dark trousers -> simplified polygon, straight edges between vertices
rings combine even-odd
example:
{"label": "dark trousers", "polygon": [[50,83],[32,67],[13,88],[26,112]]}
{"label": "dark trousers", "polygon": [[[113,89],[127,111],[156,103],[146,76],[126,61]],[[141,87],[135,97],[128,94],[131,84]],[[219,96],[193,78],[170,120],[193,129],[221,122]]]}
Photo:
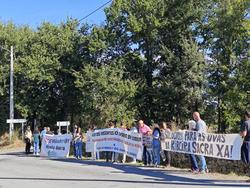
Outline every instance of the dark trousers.
{"label": "dark trousers", "polygon": [[30,142],[26,142],[26,145],[25,150],[26,154],[29,154],[30,153],[31,143]]}
{"label": "dark trousers", "polygon": [[153,159],[152,160],[152,156],[150,152],[151,151],[148,151],[146,146],[144,146],[143,149],[143,161],[144,165],[148,165],[151,164],[151,163]]}
{"label": "dark trousers", "polygon": [[40,138],[39,143],[39,148],[41,152],[41,150],[42,140]]}
{"label": "dark trousers", "polygon": [[106,151],[105,154],[106,162],[109,162],[109,160],[112,160],[112,152],[110,151]]}
{"label": "dark trousers", "polygon": [[165,165],[167,166],[171,164],[171,155],[170,151],[164,150],[164,153],[166,158],[164,162]]}
{"label": "dark trousers", "polygon": [[245,164],[249,164],[250,162],[250,142],[248,141],[244,141],[241,147],[241,159]]}
{"label": "dark trousers", "polygon": [[77,155],[77,149],[76,146],[77,148],[76,143],[74,140],[73,144],[74,156],[75,158]]}

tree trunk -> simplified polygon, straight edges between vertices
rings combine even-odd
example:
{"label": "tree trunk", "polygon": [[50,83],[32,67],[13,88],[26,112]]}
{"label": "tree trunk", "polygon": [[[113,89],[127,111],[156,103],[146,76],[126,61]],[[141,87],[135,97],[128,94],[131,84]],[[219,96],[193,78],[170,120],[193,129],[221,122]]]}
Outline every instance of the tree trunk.
{"label": "tree trunk", "polygon": [[152,51],[150,47],[148,40],[144,40],[146,41],[146,51],[145,55],[146,59],[146,75],[145,75],[147,87],[147,102],[146,106],[148,106],[148,110],[147,119],[148,122],[151,122],[153,114],[152,110],[153,100],[152,94],[151,92],[153,88],[153,74],[152,76],[153,70],[152,64],[153,62],[153,56]]}
{"label": "tree trunk", "polygon": [[221,100],[219,96],[218,99],[218,128],[217,132],[220,133],[221,133]]}

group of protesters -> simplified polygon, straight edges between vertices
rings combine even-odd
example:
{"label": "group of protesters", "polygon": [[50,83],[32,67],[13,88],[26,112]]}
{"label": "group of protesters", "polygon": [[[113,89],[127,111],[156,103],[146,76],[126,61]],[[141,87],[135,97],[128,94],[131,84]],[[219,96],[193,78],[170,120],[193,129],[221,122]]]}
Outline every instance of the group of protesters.
{"label": "group of protesters", "polygon": [[42,140],[45,134],[51,135],[55,134],[50,130],[50,127],[44,127],[42,131],[40,132],[38,127],[35,127],[34,131],[32,133],[30,124],[28,125],[25,132],[24,136],[25,144],[26,142],[25,151],[26,154],[30,154],[31,152],[31,146],[33,142],[33,154],[35,155],[39,155],[40,150],[41,146]]}
{"label": "group of protesters", "polygon": [[[108,128],[118,128],[136,133],[140,133],[143,136],[149,136],[153,139],[150,145],[144,144],[143,147],[143,155],[142,159],[144,165],[146,165],[158,167],[162,161],[166,167],[171,166],[171,156],[170,151],[164,150],[164,147],[161,146],[163,140],[170,137],[172,129],[171,123],[162,122],[158,124],[154,124],[151,126],[146,125],[143,120],[139,120],[138,123],[129,128],[123,122],[120,126],[116,126],[111,120],[108,124]],[[54,134],[50,129],[50,127],[46,127],[40,132],[37,126],[32,133],[30,126],[27,126],[27,130],[25,132],[25,140],[26,144],[25,151],[26,153],[30,153],[30,147],[33,140],[33,151],[34,155],[39,155],[39,148],[41,148],[41,142],[45,134]],[[244,115],[245,115],[245,120],[241,127],[240,135],[244,138],[243,144],[241,148],[241,155],[243,163],[250,164],[250,111],[246,111]],[[75,159],[82,159],[83,137],[82,131],[80,127],[75,124],[72,132],[73,136],[72,142],[74,155]],[[190,160],[191,172],[196,173],[207,173],[208,170],[205,157],[202,155],[189,154]],[[188,129],[191,131],[196,131],[202,133],[207,133],[207,127],[205,122],[201,118],[199,112],[193,112],[193,120],[188,121]],[[127,158],[126,154],[122,154],[115,152],[106,151],[102,153],[107,162],[121,162],[123,163],[127,161]],[[100,159],[100,152],[91,152],[92,158],[93,160]],[[96,127],[91,125],[87,131],[95,131]],[[136,162],[136,158],[131,158],[131,162]]]}
{"label": "group of protesters", "polygon": [[[152,151],[151,153],[151,148],[148,148],[148,146],[144,145],[143,152],[143,159],[144,165],[152,165],[152,162],[155,167],[160,166],[161,157],[164,162],[166,166],[170,166],[171,158],[170,151],[165,150],[161,150],[161,141],[163,140],[170,135],[172,129],[171,124],[167,124],[164,122],[160,123],[160,125],[155,124],[153,128],[153,130],[148,126],[141,120],[139,122],[139,132],[143,135],[152,135],[153,140],[152,143]],[[198,155],[190,154],[191,167],[191,171],[194,173],[206,173],[209,171],[208,170],[205,157],[202,155]],[[207,128],[206,124],[201,118],[199,113],[194,111],[193,116],[193,120],[189,121],[189,130],[192,131],[196,131],[200,132],[205,133],[207,132]],[[201,166],[198,165],[197,158],[199,159],[200,165]]]}
{"label": "group of protesters", "polygon": [[[151,126],[146,125],[143,120],[139,120],[137,125],[135,125],[129,128],[123,122],[120,126],[116,126],[118,128],[142,134],[142,137],[151,137],[152,139],[151,144],[143,144],[143,164],[146,166],[153,166],[158,167],[162,161],[165,167],[169,167],[171,164],[171,155],[170,151],[164,150],[164,147],[162,147],[162,143],[166,138],[170,138],[171,133],[172,129],[172,124],[170,123],[162,122],[158,124],[154,124]],[[207,173],[208,170],[205,157],[201,155],[190,154],[191,168],[192,173]],[[198,112],[193,112],[193,120],[188,122],[189,126],[189,130],[194,131],[202,132],[207,133],[207,128],[206,123],[202,120]],[[105,154],[106,163],[110,161],[115,163],[120,162],[125,163],[127,156],[124,154],[120,154],[115,152],[106,151]],[[100,153],[98,152],[92,152],[92,159],[99,159]],[[108,128],[115,128],[115,125],[113,122],[109,122],[107,129]],[[89,127],[89,131],[93,131],[96,129],[93,127]],[[137,160],[133,157],[132,162],[134,162]],[[199,167],[198,163],[197,159],[199,159],[200,165]]]}

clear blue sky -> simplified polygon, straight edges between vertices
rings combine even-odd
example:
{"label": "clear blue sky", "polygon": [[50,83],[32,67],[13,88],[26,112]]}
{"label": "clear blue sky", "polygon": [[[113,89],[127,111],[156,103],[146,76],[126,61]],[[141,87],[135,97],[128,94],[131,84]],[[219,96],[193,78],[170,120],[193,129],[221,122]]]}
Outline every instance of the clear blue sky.
{"label": "clear blue sky", "polygon": [[[109,0],[0,0],[0,22],[7,23],[5,22],[11,21],[18,25],[28,25],[33,28],[35,28],[39,25],[44,21],[48,21],[57,24],[65,20],[69,17],[80,19],[88,14],[108,1]],[[87,22],[91,24],[101,24],[105,20],[105,16],[103,8],[97,12],[93,14],[82,22]]]}

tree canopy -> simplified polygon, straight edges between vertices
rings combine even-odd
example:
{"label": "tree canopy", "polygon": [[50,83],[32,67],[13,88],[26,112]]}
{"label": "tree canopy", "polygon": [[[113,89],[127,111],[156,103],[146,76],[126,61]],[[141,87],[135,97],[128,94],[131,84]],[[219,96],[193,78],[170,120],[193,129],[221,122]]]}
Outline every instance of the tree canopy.
{"label": "tree canopy", "polygon": [[32,29],[27,26],[18,26],[12,23],[0,24],[0,85],[0,131],[7,131],[6,121],[9,115],[9,69],[10,55],[8,49],[14,45],[15,58],[14,73],[14,82],[15,118],[26,118],[31,122],[37,121],[39,125],[54,125],[56,121],[65,120],[85,126],[92,124],[102,127],[109,121],[131,123],[142,118],[147,124],[163,121],[174,121],[178,127],[183,127],[194,111],[199,111],[207,123],[216,126],[217,132],[237,131],[245,109],[250,108],[250,74],[249,41],[250,27],[249,2],[242,0],[189,0],[185,1],[173,0],[114,0],[110,6],[105,9],[106,19],[102,25],[96,25],[80,24],[76,19],[69,19],[61,24],[43,23],[36,29]]}

